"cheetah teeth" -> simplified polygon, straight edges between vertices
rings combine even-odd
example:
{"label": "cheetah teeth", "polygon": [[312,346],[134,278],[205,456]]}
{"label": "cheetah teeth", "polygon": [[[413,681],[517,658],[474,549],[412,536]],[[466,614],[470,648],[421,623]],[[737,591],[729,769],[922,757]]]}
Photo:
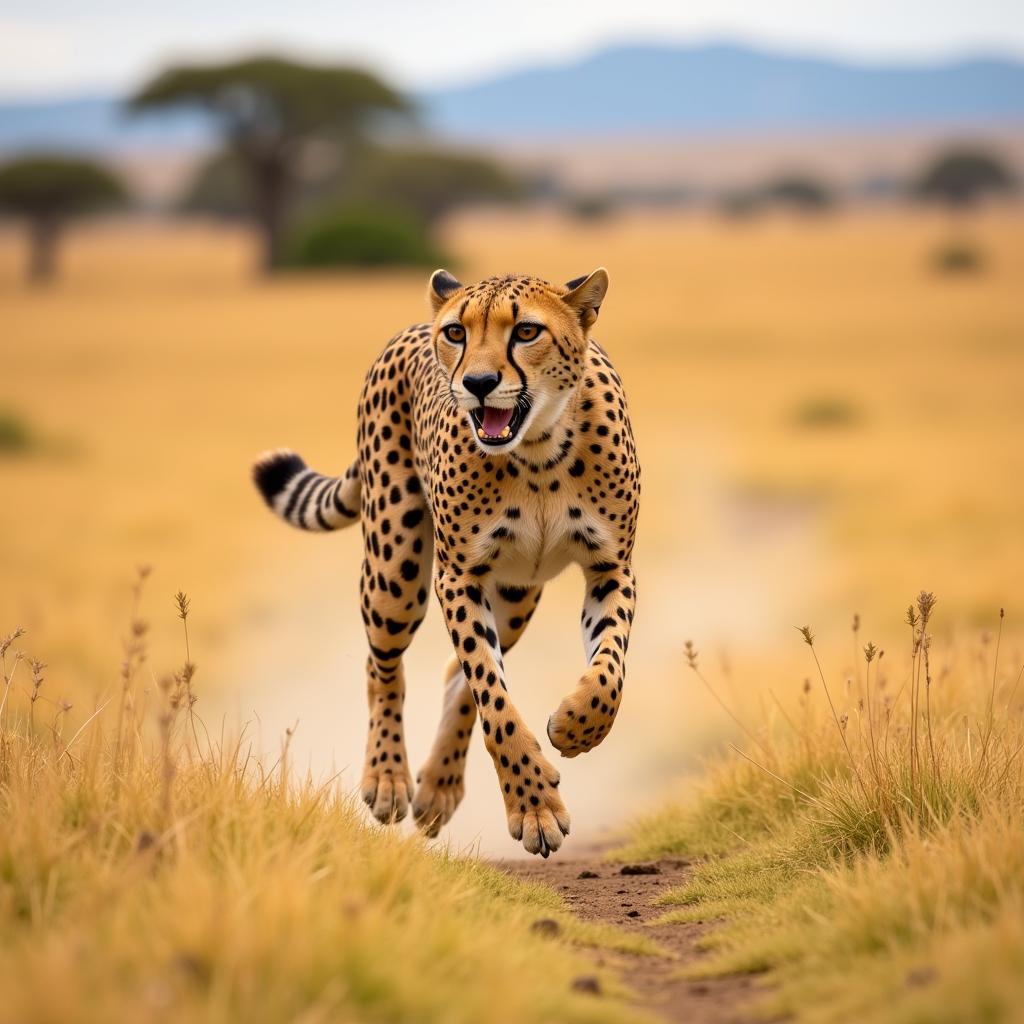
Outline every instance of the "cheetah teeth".
{"label": "cheetah teeth", "polygon": [[499,435],[491,435],[486,433],[483,429],[478,427],[477,431],[478,435],[481,439],[488,439],[492,440],[497,439],[505,439],[511,436],[511,432],[510,428],[506,426]]}

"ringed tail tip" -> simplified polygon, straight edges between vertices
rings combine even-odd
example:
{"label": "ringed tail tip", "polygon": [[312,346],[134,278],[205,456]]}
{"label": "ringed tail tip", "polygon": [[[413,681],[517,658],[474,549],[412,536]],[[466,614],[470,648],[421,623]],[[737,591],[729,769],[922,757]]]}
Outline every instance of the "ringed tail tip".
{"label": "ringed tail tip", "polygon": [[273,510],[275,498],[281,494],[293,478],[307,468],[303,459],[293,451],[286,449],[276,449],[264,453],[258,457],[252,468],[252,478],[267,505]]}

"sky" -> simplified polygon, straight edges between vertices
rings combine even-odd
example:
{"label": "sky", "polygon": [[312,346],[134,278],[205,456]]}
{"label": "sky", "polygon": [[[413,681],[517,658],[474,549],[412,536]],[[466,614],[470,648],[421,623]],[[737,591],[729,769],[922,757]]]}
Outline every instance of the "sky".
{"label": "sky", "polygon": [[175,0],[0,0],[0,98],[44,98],[86,92],[125,92],[173,60],[212,60],[259,50],[359,64],[374,69],[402,88],[426,88],[474,81],[514,69],[567,61],[614,42],[695,42],[724,39],[863,61],[905,60],[928,61],[977,51],[1024,57],[1024,2],[1013,0],[679,0],[515,0],[502,4],[471,0]]}

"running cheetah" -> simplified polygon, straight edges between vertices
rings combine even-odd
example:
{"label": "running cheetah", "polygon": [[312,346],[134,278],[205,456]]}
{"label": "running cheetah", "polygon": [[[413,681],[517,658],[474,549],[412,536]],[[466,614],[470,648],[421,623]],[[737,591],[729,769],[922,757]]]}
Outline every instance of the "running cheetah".
{"label": "running cheetah", "polygon": [[[558,793],[559,775],[510,700],[502,655],[516,643],[536,610],[544,584],[572,562],[581,566],[585,580],[582,629],[587,669],[547,722],[549,742],[566,758],[590,750],[607,736],[620,706],[636,589],[631,561],[639,505],[639,468],[622,384],[603,348],[590,336],[609,285],[602,268],[561,287],[530,276],[502,275],[466,287],[443,269],[431,275],[428,293],[434,321],[408,328],[391,339],[369,370],[358,404],[358,457],[341,477],[320,476],[291,451],[268,452],[254,464],[254,481],[271,509],[290,524],[307,530],[330,531],[361,521],[365,549],[359,592],[370,652],[367,664],[369,734],[361,786],[363,798],[380,822],[402,820],[410,805],[418,825],[432,837],[449,821],[462,797],[466,751],[477,716],[498,776],[510,833],[527,851],[547,857],[569,833],[570,817]],[[405,686],[402,658],[425,614],[431,579],[456,653],[447,669],[441,721],[430,753],[413,783],[404,741],[403,706]]]}

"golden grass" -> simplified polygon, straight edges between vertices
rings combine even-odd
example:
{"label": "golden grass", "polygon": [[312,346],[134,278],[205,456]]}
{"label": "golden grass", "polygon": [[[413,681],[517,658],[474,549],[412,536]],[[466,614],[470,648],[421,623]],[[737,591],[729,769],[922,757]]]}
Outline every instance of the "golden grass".
{"label": "golden grass", "polygon": [[[727,923],[706,942],[713,955],[694,973],[770,970],[774,991],[766,1005],[799,1021],[1017,1020],[1024,989],[1024,931],[1019,927],[1024,903],[1024,668],[999,663],[1003,621],[982,665],[949,661],[933,638],[934,597],[924,592],[906,612],[909,657],[882,655],[872,642],[864,646],[862,670],[848,688],[823,669],[812,630],[801,629],[815,672],[797,707],[778,706],[777,722],[738,719],[746,740],[713,767],[699,796],[638,822],[621,858],[700,852],[721,854],[701,865],[687,886],[663,896],[667,921],[723,917]],[[690,666],[708,686],[696,650],[688,647]]]}
{"label": "golden grass", "polygon": [[[427,851],[419,839],[401,839],[393,830],[363,827],[352,801],[335,784],[289,779],[287,739],[278,764],[268,767],[252,756],[246,741],[210,736],[193,711],[191,665],[148,683],[145,623],[134,618],[121,689],[82,729],[72,731],[27,657],[18,656],[22,635],[3,640],[0,697],[0,849],[0,1021],[15,1024],[52,1021],[372,1021],[475,1022],[536,1021],[614,1022],[638,1019],[615,995],[622,987],[607,975],[602,999],[573,990],[574,980],[594,971],[571,947],[582,944],[635,953],[655,953],[655,944],[576,921],[552,891],[519,882],[481,863]],[[560,921],[558,938],[545,938],[530,928],[541,917]]]}
{"label": "golden grass", "polygon": [[[625,218],[587,227],[547,217],[468,217],[451,224],[447,246],[466,255],[459,272],[467,278],[516,266],[562,277],[605,262],[613,279],[599,331],[627,381],[645,472],[644,518],[637,558],[653,617],[679,576],[705,588],[699,607],[722,643],[741,650],[773,643],[786,609],[814,607],[837,619],[852,605],[877,621],[891,611],[881,594],[910,591],[925,577],[950,607],[975,621],[991,610],[1024,568],[1024,488],[1017,437],[1024,428],[1018,383],[1024,373],[1024,312],[1017,288],[1024,272],[1024,232],[1016,215],[980,219],[973,233],[988,256],[986,272],[960,279],[935,274],[929,258],[948,233],[943,221],[910,213],[735,225],[696,218]],[[395,328],[425,315],[423,274],[413,271],[257,280],[249,239],[225,229],[94,227],[68,239],[64,281],[48,293],[21,286],[19,237],[0,239],[5,374],[0,379],[0,409],[13,410],[54,449],[3,460],[6,500],[0,504],[0,558],[10,585],[0,599],[0,621],[27,623],[56,666],[103,678],[104,654],[93,642],[125,606],[125,570],[140,561],[156,565],[165,591],[187,585],[203,602],[201,642],[219,668],[247,623],[266,621],[283,559],[319,563],[254,507],[246,470],[254,451],[287,441],[328,471],[345,465],[353,450],[355,398],[366,366]],[[729,624],[726,591],[750,593],[749,624]],[[172,651],[174,638],[160,629],[153,640],[159,653]],[[767,602],[756,581],[776,578]],[[785,576],[774,554],[783,551],[790,564]],[[814,412],[823,408],[846,410],[838,418]]]}
{"label": "golden grass", "polygon": [[[960,639],[961,664],[936,675],[934,719],[945,773],[935,772],[926,736],[917,737],[913,775],[899,748],[881,770],[884,799],[866,801],[853,771],[878,772],[858,734],[851,760],[827,719],[819,681],[803,707],[784,699],[813,670],[776,639],[811,608],[825,637],[857,606],[891,667],[907,645],[889,595],[913,592],[923,579],[941,594],[946,623],[988,623],[1024,573],[1023,403],[1024,237],[1019,214],[981,217],[971,228],[985,271],[953,278],[933,270],[948,224],[914,212],[731,224],[695,217],[629,217],[583,226],[544,216],[468,216],[451,223],[446,247],[465,256],[460,277],[517,268],[563,279],[606,264],[613,280],[598,332],[626,379],[644,472],[644,510],[636,559],[643,600],[633,639],[629,707],[602,752],[614,758],[599,799],[623,814],[719,732],[720,712],[696,682],[684,687],[683,639],[694,634],[732,665],[716,688],[763,744],[773,735],[773,690],[804,740],[772,744],[763,768],[736,757],[717,768],[697,812],[668,810],[645,823],[634,851],[750,848],[705,870],[692,894],[710,908],[785,909],[786,919],[751,918],[777,945],[767,950],[736,931],[723,934],[722,955],[781,971],[828,944],[799,900],[836,920],[834,970],[813,975],[843,1008],[840,968],[873,980],[865,991],[892,992],[892,1017],[970,1017],[983,990],[961,982],[986,976],[997,1020],[1018,976],[1020,927],[1011,919],[1016,881],[998,874],[999,902],[979,900],[971,843],[990,866],[1011,819],[986,786],[955,792],[978,765],[979,722],[985,721],[992,648]],[[111,759],[109,721],[123,694],[106,639],[132,603],[126,569],[152,562],[158,591],[195,593],[203,678],[245,694],[255,638],[291,672],[298,646],[334,635],[323,618],[310,631],[308,609],[321,603],[359,620],[338,592],[345,555],[285,531],[259,508],[246,472],[255,451],[288,442],[325,471],[342,469],[353,452],[355,398],[367,365],[395,328],[424,317],[423,274],[396,272],[256,279],[251,241],[236,231],[197,225],[92,227],[69,238],[63,282],[46,292],[20,284],[20,239],[0,235],[0,326],[5,350],[0,416],[14,441],[0,447],[0,623],[24,623],[49,665],[33,708],[31,666],[19,666],[18,702],[5,708],[4,818],[17,824],[0,839],[0,1018],[15,1019],[32,1002],[55,1015],[278,1019],[306,1006],[309,1020],[393,1014],[415,997],[439,1015],[442,995],[464,982],[474,1011],[495,1010],[480,993],[497,981],[466,954],[466,934],[498,944],[505,959],[543,955],[551,993],[525,988],[513,997],[561,1008],[570,961],[524,932],[525,920],[488,871],[425,856],[416,843],[356,827],[353,807],[328,788],[288,790],[225,750],[216,762],[185,758],[169,778],[159,746],[125,770]],[[873,890],[926,899],[925,878],[973,910],[864,947],[865,921],[889,921]],[[134,671],[150,708],[169,698],[147,666],[174,663],[182,643],[170,598],[147,635],[149,662]],[[864,665],[846,646],[825,671],[850,737],[867,723],[857,705]],[[558,622],[534,626],[536,676],[570,671]],[[359,950],[403,963],[401,983],[388,989]],[[904,690],[908,671],[885,668],[889,695]],[[108,701],[65,756],[50,727],[68,741]],[[850,866],[806,874],[838,851]],[[1000,798],[1020,782],[1014,768],[998,781]],[[264,1012],[256,994],[266,978],[274,993]],[[752,711],[751,690],[763,694],[764,723]],[[856,923],[839,912],[865,897]],[[566,601],[553,586],[544,616]],[[290,621],[282,609],[311,594]],[[807,993],[802,1013],[827,998]]]}

